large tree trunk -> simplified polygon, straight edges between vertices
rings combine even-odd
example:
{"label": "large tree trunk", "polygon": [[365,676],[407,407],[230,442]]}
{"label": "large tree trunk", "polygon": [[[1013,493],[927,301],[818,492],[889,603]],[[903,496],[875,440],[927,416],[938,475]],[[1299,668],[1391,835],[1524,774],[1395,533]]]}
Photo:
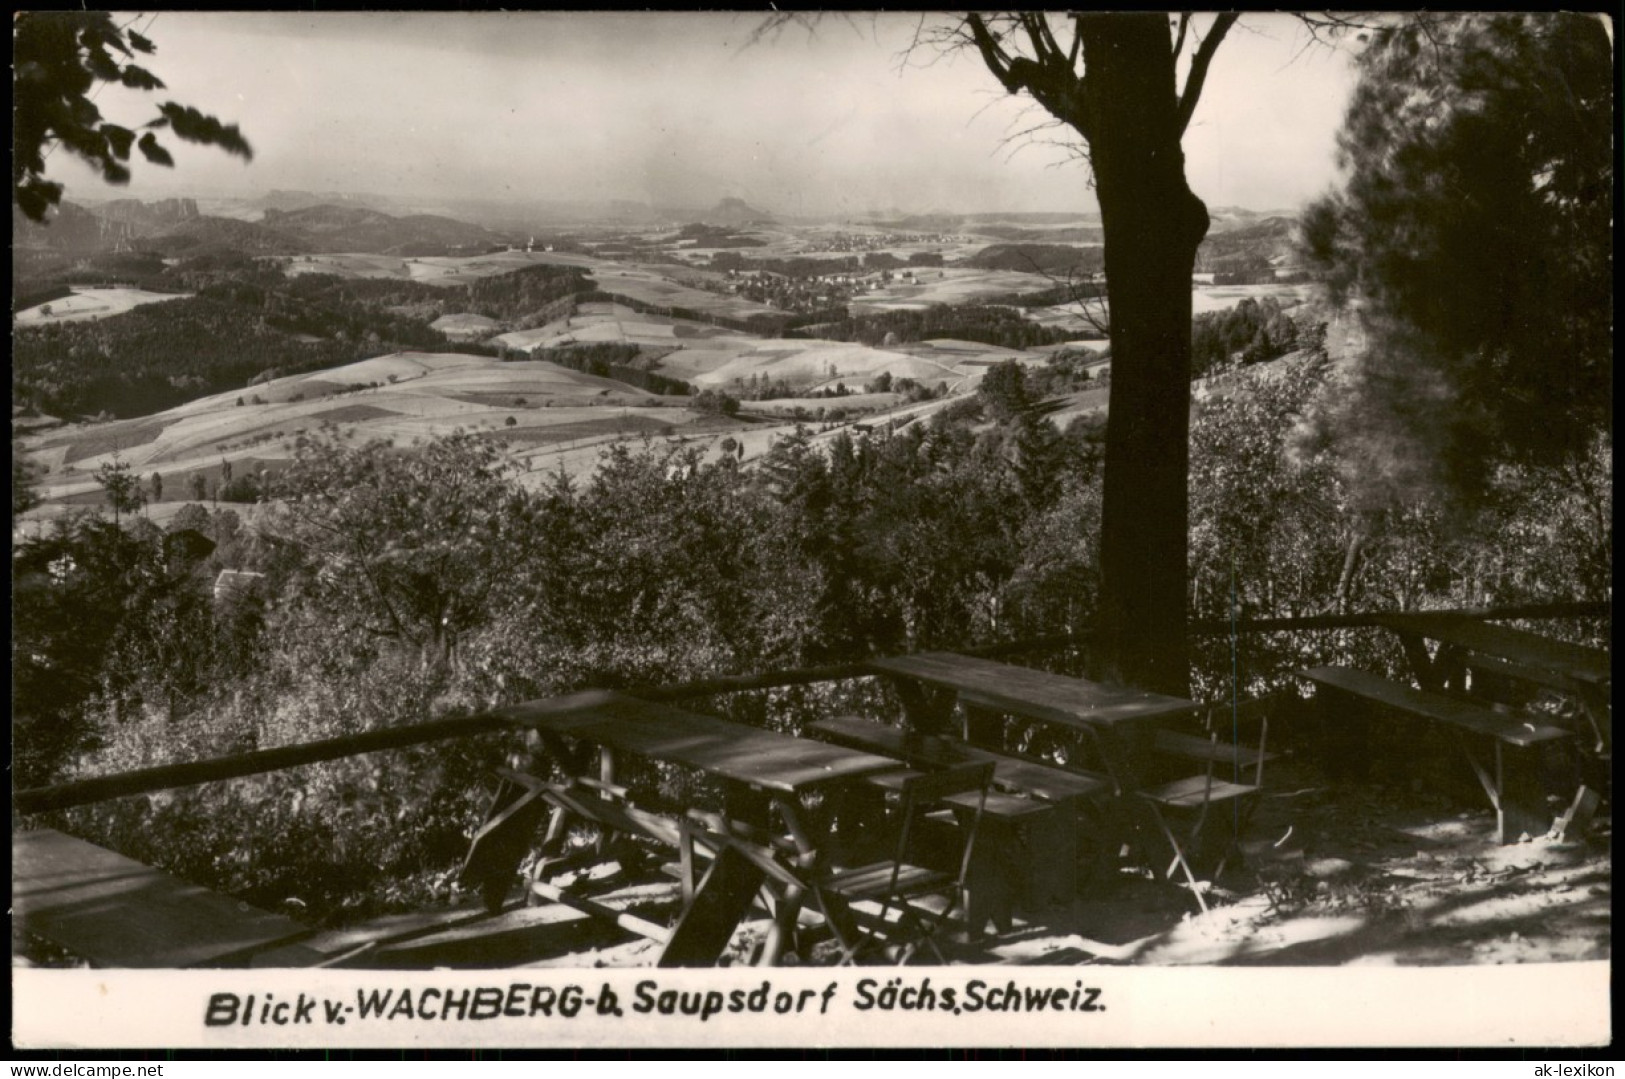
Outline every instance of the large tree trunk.
{"label": "large tree trunk", "polygon": [[1121,14],[1083,18],[1083,49],[1089,85],[1086,103],[1091,161],[1103,223],[1112,356],[1101,545],[1101,619],[1096,661],[1100,675],[1157,691],[1185,695],[1191,686],[1186,639],[1191,280],[1196,250],[1210,224],[1206,208],[1186,184],[1174,56],[1165,15]]}

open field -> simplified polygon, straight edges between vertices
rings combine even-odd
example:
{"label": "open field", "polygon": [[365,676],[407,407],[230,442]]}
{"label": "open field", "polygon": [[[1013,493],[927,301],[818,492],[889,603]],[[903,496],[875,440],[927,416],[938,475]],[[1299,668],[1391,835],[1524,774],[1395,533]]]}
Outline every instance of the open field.
{"label": "open field", "polygon": [[886,371],[895,378],[911,378],[927,386],[945,383],[955,387],[973,373],[965,355],[943,354],[926,348],[911,353],[900,348],[882,349],[846,342],[786,339],[756,343],[754,347],[734,353],[719,365],[700,369],[704,363],[720,358],[717,353],[686,349],[665,357],[660,369],[701,386],[721,387],[758,377],[813,391],[843,382],[852,389]]}
{"label": "open field", "polygon": [[[656,372],[700,386],[740,392],[745,382],[767,380],[787,385],[797,398],[744,403],[749,420],[727,421],[695,412],[682,397],[663,397],[536,359],[516,363],[457,353],[398,353],[208,396],[157,415],[105,424],[77,425],[24,435],[23,448],[43,466],[41,515],[66,502],[97,502],[96,470],[115,456],[144,477],[161,472],[167,493],[188,490],[194,474],[217,485],[223,462],[256,462],[272,469],[293,457],[300,443],[328,425],[355,430],[356,437],[390,439],[402,445],[462,428],[505,440],[522,468],[590,473],[606,446],[625,439],[680,436],[713,447],[733,431],[748,461],[794,424],[794,409],[860,412],[865,423],[906,420],[922,406],[898,406],[898,395],[814,396],[842,384],[855,394],[880,373],[968,393],[993,365],[1005,360],[1040,363],[1043,354],[946,339],[885,348],[825,340],[764,339],[700,321],[640,313],[623,303],[585,303],[570,318],[495,338],[519,350],[599,343],[631,344],[662,353]],[[640,265],[560,252],[505,251],[460,258],[408,258],[371,254],[317,254],[274,260],[288,271],[457,284],[542,263],[577,266],[594,274],[601,289],[644,303],[734,318],[774,311],[763,305],[683,284],[715,276],[703,270]],[[897,284],[855,302],[855,310],[964,301],[1045,285],[1039,275],[949,268],[912,285]],[[87,317],[173,297],[130,290],[83,290],[53,307],[53,317]],[[482,339],[501,325],[481,316],[461,312],[437,320],[437,330]],[[788,254],[806,251],[797,233],[771,231],[771,242]],[[78,310],[62,316],[63,303]]]}
{"label": "open field", "polygon": [[588,268],[601,290],[647,304],[671,307],[681,307],[707,314],[736,319],[745,319],[755,315],[781,315],[777,309],[739,297],[708,292],[677,283],[657,269],[604,261]]}
{"label": "open field", "polygon": [[279,264],[286,275],[325,274],[346,278],[381,278],[406,279],[410,277],[405,259],[389,255],[359,253],[355,254],[314,254],[294,256],[270,256],[267,260]]}
{"label": "open field", "polygon": [[73,295],[57,299],[16,313],[13,320],[17,326],[40,326],[71,322],[82,322],[124,313],[142,305],[186,298],[191,293],[160,293],[131,288],[89,288],[75,287]]}
{"label": "open field", "polygon": [[1076,419],[1086,415],[1101,416],[1106,413],[1109,397],[1109,387],[1100,387],[1075,392],[1066,396],[1057,410],[1048,414],[1048,418],[1056,427],[1064,429]]}
{"label": "open field", "polygon": [[812,397],[782,398],[745,402],[743,411],[752,415],[781,416],[792,416],[797,409],[815,412],[819,409],[832,410],[838,409],[850,414],[864,414],[886,410],[895,406],[904,399],[899,393],[851,393],[840,397]]}
{"label": "open field", "polygon": [[[327,274],[350,278],[380,278],[418,281],[425,284],[454,286],[520,269],[533,264],[557,261],[555,256],[519,251],[504,251],[465,257],[405,257],[383,254],[357,253],[334,253],[271,257],[291,276],[313,273]],[[588,260],[579,260],[566,264],[579,265]]]}
{"label": "open field", "polygon": [[[561,471],[578,478],[597,470],[605,451],[616,443],[675,442],[701,448],[711,460],[721,455],[721,441],[731,436],[745,447],[744,462],[756,459],[796,425],[792,418],[727,419],[697,412],[681,397],[662,397],[540,360],[507,362],[481,356],[413,352],[394,354],[200,399],[153,416],[108,423],[69,425],[22,436],[21,448],[46,470],[38,488],[44,504],[26,513],[18,525],[24,532],[71,509],[102,505],[105,499],[94,478],[96,470],[116,456],[144,480],[158,471],[169,499],[184,498],[200,476],[212,496],[228,461],[237,477],[265,469],[273,474],[294,458],[300,444],[327,427],[350,431],[357,440],[386,439],[402,446],[462,429],[503,443],[524,485],[543,486]],[[895,402],[896,394],[859,398],[809,400],[806,407],[884,407]],[[167,501],[142,511],[162,525],[184,501]],[[850,357],[873,350],[822,341]],[[900,416],[941,403],[899,409]]]}
{"label": "open field", "polygon": [[1105,302],[1101,301],[1077,302],[1047,307],[1026,309],[1026,318],[1042,326],[1061,329],[1076,333],[1083,339],[1099,341],[1102,347],[1108,344],[1097,322],[1105,323]]}
{"label": "open field", "polygon": [[449,339],[463,341],[471,340],[476,341],[490,336],[500,330],[500,324],[494,319],[471,313],[456,313],[442,316],[431,323],[431,328],[439,331]]}
{"label": "open field", "polygon": [[567,346],[573,344],[616,343],[661,348],[677,348],[700,342],[706,347],[730,349],[747,347],[758,339],[701,322],[636,312],[622,304],[588,303],[580,305],[571,317],[554,321],[543,326],[499,335],[493,341],[514,349],[526,351]]}
{"label": "open field", "polygon": [[972,341],[946,338],[939,338],[896,346],[896,351],[937,363],[954,366],[964,365],[985,367],[1011,360],[1023,362],[1040,362],[1045,358],[1032,352]]}
{"label": "open field", "polygon": [[1042,274],[1000,270],[947,267],[921,270],[918,284],[901,283],[895,280],[889,285],[855,298],[848,309],[857,317],[889,310],[922,310],[938,304],[958,305],[976,303],[988,297],[1016,293],[1033,292],[1053,287],[1056,282]]}
{"label": "open field", "polygon": [[[798,425],[790,413],[796,406],[864,412],[853,419],[861,427],[906,424],[943,408],[950,399],[899,406],[896,393],[747,403],[745,416],[733,420],[694,411],[682,397],[663,397],[540,361],[507,362],[456,354],[402,353],[264,384],[249,391],[214,395],[147,418],[109,423],[71,425],[23,437],[22,449],[47,470],[39,483],[43,502],[18,522],[23,532],[73,509],[101,505],[105,499],[93,475],[116,455],[144,480],[159,472],[170,500],[142,511],[160,525],[178,512],[198,476],[212,497],[228,461],[237,477],[265,470],[273,474],[292,460],[301,444],[327,427],[350,431],[357,440],[385,439],[403,446],[460,429],[502,442],[524,486],[543,487],[561,472],[579,478],[595,472],[606,450],[617,443],[678,445],[701,449],[708,460],[721,457],[723,439],[732,438],[744,449],[740,459],[748,466]],[[811,353],[844,356],[843,375],[859,383],[854,360],[872,353],[874,374],[883,367],[898,372],[925,361],[842,343],[817,342]],[[854,423],[815,425],[814,444],[824,444]],[[986,367],[969,376],[952,376],[970,384]],[[347,387],[377,381],[361,391]]]}
{"label": "open field", "polygon": [[115,455],[143,475],[159,470],[168,482],[195,469],[217,472],[220,462],[255,457],[276,461],[292,458],[296,440],[328,424],[355,428],[361,437],[392,439],[404,443],[461,428],[524,436],[525,430],[600,419],[608,409],[658,412],[663,424],[696,417],[675,398],[661,398],[618,382],[572,371],[544,361],[504,362],[486,357],[455,354],[401,353],[315,373],[279,379],[242,391],[209,396],[151,417],[109,423],[72,425],[24,437],[23,449],[49,470],[43,478],[41,494],[49,503],[96,490],[93,473]]}
{"label": "open field", "polygon": [[583,304],[574,316],[537,328],[500,335],[493,341],[523,351],[593,343],[620,343],[670,350],[661,357],[656,372],[704,387],[725,387],[757,377],[785,382],[798,389],[815,390],[844,381],[850,388],[887,370],[895,378],[911,378],[928,385],[946,383],[953,387],[987,366],[1010,359],[1038,362],[1036,354],[974,342],[943,339],[880,349],[853,343],[812,339],[763,339],[728,331],[700,322],[638,313],[620,304]]}
{"label": "open field", "polygon": [[[1261,300],[1267,297],[1275,298],[1285,309],[1316,299],[1318,287],[1312,284],[1216,285],[1205,284],[1194,286],[1192,292],[1193,315],[1223,311],[1234,307],[1245,299]],[[1076,331],[1081,338],[1100,338],[1100,329],[1088,316],[1083,303],[1072,303],[1049,307],[1028,309],[1027,318],[1044,326]],[[1105,322],[1106,306],[1104,301],[1088,303],[1087,308],[1100,322]],[[1099,345],[1104,348],[1106,341],[1100,340]]]}
{"label": "open field", "polygon": [[1193,314],[1198,314],[1226,310],[1235,306],[1245,299],[1261,300],[1267,297],[1273,297],[1285,308],[1311,300],[1319,294],[1318,286],[1310,284],[1267,284],[1255,285],[1204,286],[1193,289]]}
{"label": "open field", "polygon": [[1110,341],[1106,337],[1087,336],[1051,345],[1041,345],[1033,346],[1027,351],[1044,355],[1048,355],[1064,351],[1087,351],[1097,353],[1102,353],[1109,349]]}

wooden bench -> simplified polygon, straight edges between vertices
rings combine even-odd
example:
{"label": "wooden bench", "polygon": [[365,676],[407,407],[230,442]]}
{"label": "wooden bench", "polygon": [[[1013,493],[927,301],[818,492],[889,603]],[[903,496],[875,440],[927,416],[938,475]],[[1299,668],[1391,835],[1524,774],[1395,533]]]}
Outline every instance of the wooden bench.
{"label": "wooden bench", "polygon": [[[1553,820],[1535,775],[1528,769],[1506,770],[1503,751],[1507,746],[1528,751],[1572,737],[1572,732],[1520,715],[1498,712],[1473,702],[1417,689],[1365,671],[1326,665],[1299,671],[1299,675],[1322,689],[1377,704],[1402,713],[1447,725],[1456,733],[1467,759],[1497,814],[1497,833],[1500,843],[1516,842],[1520,834],[1545,835]],[[1466,736],[1489,740],[1495,752],[1491,766],[1483,765]],[[1357,720],[1341,725],[1353,730],[1357,738],[1362,733]],[[1335,730],[1339,724],[1327,714],[1328,727]],[[1351,751],[1363,755],[1362,747],[1350,746]]]}
{"label": "wooden bench", "polygon": [[[1421,688],[1431,691],[1467,688],[1464,676],[1468,670],[1558,690],[1577,698],[1592,729],[1593,753],[1606,760],[1611,754],[1611,658],[1608,652],[1489,622],[1467,614],[1440,612],[1406,612],[1381,616],[1377,621],[1397,633]],[[1430,659],[1425,641],[1438,641],[1438,654]]]}
{"label": "wooden bench", "polygon": [[313,931],[286,917],[263,911],[93,844],[48,828],[13,833],[12,911],[23,928],[99,968],[301,967],[324,964],[331,958],[305,945]]}

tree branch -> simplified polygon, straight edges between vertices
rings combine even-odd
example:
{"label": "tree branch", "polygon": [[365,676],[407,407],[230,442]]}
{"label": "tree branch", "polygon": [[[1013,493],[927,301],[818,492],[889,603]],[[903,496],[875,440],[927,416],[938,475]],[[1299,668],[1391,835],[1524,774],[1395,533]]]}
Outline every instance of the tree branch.
{"label": "tree branch", "polygon": [[1050,30],[1046,16],[1041,13],[1023,13],[1022,19],[1034,44],[1035,53],[1040,63],[1046,65],[1061,61],[1061,51]]}
{"label": "tree branch", "polygon": [[1018,93],[1026,87],[1013,76],[1010,57],[1003,51],[997,40],[988,30],[981,16],[975,13],[967,15],[965,21],[971,32],[972,38],[985,64],[998,81],[1012,94]]}
{"label": "tree branch", "polygon": [[1045,45],[1048,29],[1032,22],[1040,16],[1019,15],[1021,24],[1035,44],[1038,59],[1008,54],[980,15],[973,12],[965,17],[965,23],[987,67],[1009,93],[1016,94],[1025,91],[1053,116],[1070,125],[1088,140],[1087,116],[1080,104],[1086,82],[1061,55],[1051,35]]}
{"label": "tree branch", "polygon": [[1181,134],[1187,129],[1200,97],[1212,59],[1227,33],[1239,18],[1239,14],[1232,12],[1220,13],[1215,19],[1213,26],[1197,47],[1186,82],[1186,86],[1179,103],[1178,130]]}

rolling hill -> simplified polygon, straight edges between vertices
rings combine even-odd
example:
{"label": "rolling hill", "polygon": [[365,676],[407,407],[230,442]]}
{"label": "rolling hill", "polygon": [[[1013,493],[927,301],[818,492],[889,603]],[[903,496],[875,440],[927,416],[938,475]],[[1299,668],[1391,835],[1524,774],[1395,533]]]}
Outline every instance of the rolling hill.
{"label": "rolling hill", "polygon": [[446,253],[446,248],[485,249],[506,242],[504,237],[483,227],[432,214],[416,214],[399,217],[366,207],[323,204],[291,210],[266,209],[263,221],[265,226],[303,238],[303,250],[313,252],[353,252],[406,255]]}

